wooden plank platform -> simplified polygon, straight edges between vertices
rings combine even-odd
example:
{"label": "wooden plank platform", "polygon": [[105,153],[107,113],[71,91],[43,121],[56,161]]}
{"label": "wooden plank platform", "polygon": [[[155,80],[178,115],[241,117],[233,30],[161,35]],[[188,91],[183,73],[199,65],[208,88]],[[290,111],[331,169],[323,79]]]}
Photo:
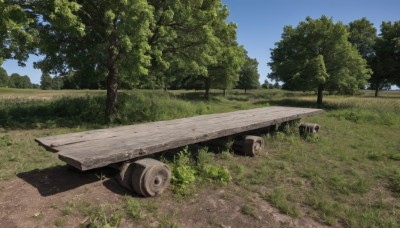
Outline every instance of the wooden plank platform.
{"label": "wooden plank platform", "polygon": [[34,140],[49,150],[54,152],[58,152],[59,158],[69,164],[81,170],[87,170],[125,161],[138,157],[208,140],[263,128],[273,125],[321,113],[324,110],[318,109],[299,108],[285,107],[268,107],[217,114],[204,115],[180,119],[125,126],[106,129],[94,130],[76,133],[40,138]]}

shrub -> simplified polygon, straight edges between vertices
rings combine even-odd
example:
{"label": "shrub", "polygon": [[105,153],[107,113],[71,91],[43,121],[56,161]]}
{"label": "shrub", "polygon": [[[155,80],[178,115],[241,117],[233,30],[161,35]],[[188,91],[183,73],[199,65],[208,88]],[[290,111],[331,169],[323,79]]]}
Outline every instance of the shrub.
{"label": "shrub", "polygon": [[197,163],[193,160],[192,156],[187,147],[177,154],[172,165],[172,177],[173,191],[180,195],[189,195],[193,193],[195,181],[219,184],[228,184],[232,179],[230,172],[228,169],[222,166],[213,164],[213,158],[212,154],[208,152],[207,148],[200,149],[197,156]]}
{"label": "shrub", "polygon": [[195,175],[196,171],[192,165],[191,156],[187,146],[183,151],[179,152],[177,156],[175,158],[174,156],[174,161],[172,167],[172,177],[173,191],[178,194],[181,195],[190,195],[192,192],[193,188],[193,184],[195,180]]}

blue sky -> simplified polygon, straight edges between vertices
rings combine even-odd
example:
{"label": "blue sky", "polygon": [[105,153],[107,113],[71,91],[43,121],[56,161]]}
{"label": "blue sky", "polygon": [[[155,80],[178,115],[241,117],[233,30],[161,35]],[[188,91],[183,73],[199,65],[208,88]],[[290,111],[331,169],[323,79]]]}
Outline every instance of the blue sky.
{"label": "blue sky", "polygon": [[263,82],[267,75],[270,71],[267,64],[270,60],[270,49],[274,47],[275,42],[280,40],[284,25],[297,26],[300,21],[304,21],[307,16],[314,18],[318,18],[325,15],[333,19],[335,22],[340,21],[346,24],[355,20],[365,17],[374,24],[378,31],[382,21],[396,21],[400,20],[400,0],[246,0],[221,0],[227,5],[230,12],[230,16],[229,20],[238,24],[238,42],[243,45],[251,58],[256,58],[259,63],[260,82]]}
{"label": "blue sky", "polygon": [[[334,21],[340,21],[346,24],[357,19],[365,17],[373,23],[378,29],[382,21],[396,21],[400,20],[400,0],[245,0],[221,0],[227,5],[230,12],[229,20],[238,24],[238,40],[240,44],[244,45],[250,57],[258,59],[259,64],[260,82],[263,82],[267,75],[270,71],[267,64],[270,60],[270,49],[274,47],[274,43],[280,40],[281,34],[285,25],[290,25],[295,26],[309,16],[313,18],[318,18],[324,15],[332,17]],[[33,69],[32,64],[36,57],[30,59],[25,68],[18,67],[16,61],[5,61],[2,67],[10,74],[15,72],[24,75],[28,75],[33,83],[40,83],[41,70]]]}

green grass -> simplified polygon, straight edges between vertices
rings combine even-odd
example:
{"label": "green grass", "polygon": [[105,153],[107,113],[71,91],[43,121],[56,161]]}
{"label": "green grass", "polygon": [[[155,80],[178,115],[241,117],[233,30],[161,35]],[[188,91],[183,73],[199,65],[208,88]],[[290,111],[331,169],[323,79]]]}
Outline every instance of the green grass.
{"label": "green grass", "polygon": [[244,214],[252,217],[256,219],[258,218],[256,212],[256,210],[253,205],[246,203],[246,204],[242,206],[241,211]]}
{"label": "green grass", "polygon": [[[400,92],[383,92],[379,98],[374,98],[371,92],[365,92],[356,97],[324,96],[324,114],[308,118],[303,121],[319,123],[322,127],[317,137],[301,138],[295,130],[265,135],[266,153],[262,153],[254,159],[233,155],[228,151],[213,155],[208,153],[200,154],[196,160],[185,163],[197,180],[207,179],[216,188],[215,180],[223,176],[228,180],[227,171],[222,167],[228,167],[232,180],[225,183],[239,188],[239,194],[255,193],[285,214],[295,217],[308,215],[323,223],[330,225],[338,224],[349,227],[400,227],[400,129]],[[36,169],[43,169],[63,164],[52,154],[37,146],[33,139],[37,137],[108,127],[103,121],[104,91],[53,91],[0,89],[0,96],[4,97],[0,102],[0,180],[8,180],[18,174]],[[291,92],[276,90],[258,90],[245,94],[241,91],[232,91],[225,97],[214,91],[211,101],[203,101],[201,92],[185,91],[125,91],[120,94],[119,113],[111,126],[161,120],[274,105],[305,107],[315,108],[316,97],[311,93]],[[118,224],[120,216],[140,223],[142,217],[155,217],[162,224],[174,224],[174,216],[167,215],[140,201],[135,200],[126,200],[127,207],[77,205],[78,211],[90,217],[97,225]],[[65,207],[61,213],[64,217],[54,222],[55,226],[62,226],[72,211]],[[244,214],[253,215],[255,205],[247,204],[241,207]],[[195,184],[188,187],[192,193],[202,188],[207,188],[208,184]],[[187,171],[177,171],[185,181],[189,180]],[[209,162],[216,168],[209,168]],[[188,202],[184,198],[182,203]]]}
{"label": "green grass", "polygon": [[[352,227],[397,227],[400,223],[400,219],[397,215],[400,211],[399,189],[400,184],[399,165],[400,142],[398,138],[400,134],[400,99],[389,99],[357,97],[341,97],[334,96],[325,98],[326,113],[306,120],[321,124],[321,130],[318,136],[310,139],[302,139],[295,134],[288,135],[280,133],[273,136],[266,137],[267,148],[271,153],[263,159],[251,162],[252,169],[242,178],[237,179],[240,186],[252,191],[256,191],[284,213],[295,217],[301,214],[310,214],[328,224],[333,225],[337,223]],[[283,98],[279,100],[274,99],[271,103],[278,103],[287,101],[291,104],[311,104],[311,98],[307,97],[299,98]]]}

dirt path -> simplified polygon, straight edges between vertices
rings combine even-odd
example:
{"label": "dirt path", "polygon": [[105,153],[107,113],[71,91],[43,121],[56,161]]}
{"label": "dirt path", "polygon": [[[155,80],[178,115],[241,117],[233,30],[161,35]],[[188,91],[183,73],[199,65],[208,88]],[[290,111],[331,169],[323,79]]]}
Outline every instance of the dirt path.
{"label": "dirt path", "polygon": [[[57,226],[72,227],[80,227],[87,219],[84,215],[74,214],[67,216],[63,210],[72,202],[88,202],[94,205],[114,204],[113,205],[124,204],[125,197],[128,193],[112,178],[112,171],[105,169],[82,173],[64,166],[20,174],[14,179],[0,182],[0,227],[4,228],[13,227],[53,227]],[[120,226],[125,227],[150,226],[159,226],[161,222],[154,218],[166,217],[170,216],[169,220],[181,227],[280,227],[284,226],[303,227],[322,227],[322,225],[305,216],[296,219],[280,214],[278,210],[272,207],[268,203],[255,195],[247,198],[252,198],[250,202],[240,195],[237,187],[232,184],[224,188],[212,189],[205,189],[191,197],[182,201],[176,200],[169,190],[160,197],[150,199],[136,198],[140,201],[151,200],[157,205],[156,213],[161,216],[149,216],[137,223],[128,216],[123,217]],[[57,220],[65,217],[65,222],[57,225]],[[249,211],[243,211],[247,204]]]}

